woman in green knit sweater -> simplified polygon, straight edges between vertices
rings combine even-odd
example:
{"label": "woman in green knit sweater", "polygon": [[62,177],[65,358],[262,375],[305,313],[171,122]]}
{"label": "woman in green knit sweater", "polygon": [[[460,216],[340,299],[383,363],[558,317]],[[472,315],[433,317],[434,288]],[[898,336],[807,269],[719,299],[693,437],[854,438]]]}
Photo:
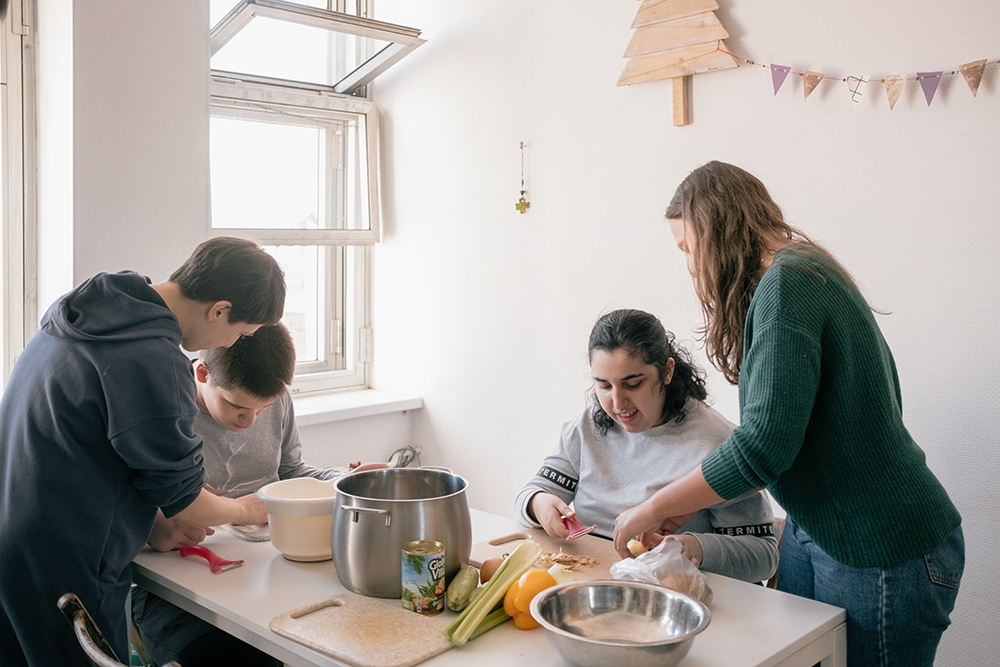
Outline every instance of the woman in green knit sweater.
{"label": "woman in green knit sweater", "polygon": [[713,161],[693,171],[679,186],[666,212],[679,248],[685,255],[706,320],[702,332],[711,361],[740,392],[740,426],[699,467],[617,518],[614,539],[618,554],[628,558],[627,540],[656,532],[669,533],[699,509],[765,486],[787,512],[778,568],[778,589],[845,608],[848,614],[848,664],[855,667],[932,665],[941,635],[948,626],[964,564],[964,546],[960,516],[902,422],[901,394],[894,361],[870,308],[849,275],[827,251],[787,224],[762,183],[744,169]]}

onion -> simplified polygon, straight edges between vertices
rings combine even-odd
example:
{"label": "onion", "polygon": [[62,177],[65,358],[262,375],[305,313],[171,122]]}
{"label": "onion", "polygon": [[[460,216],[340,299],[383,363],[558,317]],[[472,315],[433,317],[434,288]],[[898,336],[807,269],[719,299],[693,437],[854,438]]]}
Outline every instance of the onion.
{"label": "onion", "polygon": [[480,568],[480,580],[481,584],[487,583],[506,558],[507,554],[503,554],[505,555],[492,557],[484,560]]}

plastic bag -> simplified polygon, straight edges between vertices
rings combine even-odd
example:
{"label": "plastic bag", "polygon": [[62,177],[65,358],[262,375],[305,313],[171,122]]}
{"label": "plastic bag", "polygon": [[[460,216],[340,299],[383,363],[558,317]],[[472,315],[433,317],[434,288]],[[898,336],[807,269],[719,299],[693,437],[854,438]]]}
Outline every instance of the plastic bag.
{"label": "plastic bag", "polygon": [[679,541],[665,539],[653,549],[633,558],[628,558],[615,562],[609,570],[614,579],[631,580],[661,585],[688,595],[707,604],[711,601],[712,593],[704,575],[692,562],[682,555],[682,546]]}

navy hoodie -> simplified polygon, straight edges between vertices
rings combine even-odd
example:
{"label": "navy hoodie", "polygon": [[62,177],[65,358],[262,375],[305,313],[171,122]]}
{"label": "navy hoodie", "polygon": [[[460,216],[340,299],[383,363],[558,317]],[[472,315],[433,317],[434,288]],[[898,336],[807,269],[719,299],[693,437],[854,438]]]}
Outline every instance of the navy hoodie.
{"label": "navy hoodie", "polygon": [[0,404],[0,643],[3,665],[89,665],[56,604],[62,593],[76,592],[124,663],[128,661],[128,636],[124,605],[131,581],[131,562],[147,540],[158,507],[170,517],[194,502],[206,480],[202,462],[202,441],[192,430],[197,410],[192,364],[180,348],[180,324],[147,278],[133,272],[95,275],[51,306],[16,364]]}

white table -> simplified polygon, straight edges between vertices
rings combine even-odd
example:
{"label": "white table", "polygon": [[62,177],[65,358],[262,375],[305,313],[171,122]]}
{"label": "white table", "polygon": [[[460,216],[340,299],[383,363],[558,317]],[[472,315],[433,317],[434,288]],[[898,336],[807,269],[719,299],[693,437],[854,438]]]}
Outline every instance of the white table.
{"label": "white table", "polygon": [[[246,560],[242,567],[213,575],[202,559],[195,557],[181,558],[177,552],[159,553],[146,548],[134,561],[134,581],[161,597],[295,667],[335,666],[343,664],[268,629],[275,616],[347,591],[338,578],[332,562],[302,563],[285,560],[269,542],[249,543],[219,529],[204,542],[226,558]],[[681,664],[685,667],[810,667],[818,662],[824,667],[846,667],[846,612],[842,609],[721,576],[707,574],[714,596],[711,606],[712,620]],[[431,667],[466,667],[470,664],[486,667],[526,663],[538,667],[565,667],[569,665],[550,647],[544,630],[522,631],[507,622],[461,647],[448,650],[421,664]],[[511,519],[472,510],[474,544],[521,528]]]}

